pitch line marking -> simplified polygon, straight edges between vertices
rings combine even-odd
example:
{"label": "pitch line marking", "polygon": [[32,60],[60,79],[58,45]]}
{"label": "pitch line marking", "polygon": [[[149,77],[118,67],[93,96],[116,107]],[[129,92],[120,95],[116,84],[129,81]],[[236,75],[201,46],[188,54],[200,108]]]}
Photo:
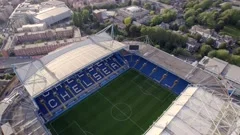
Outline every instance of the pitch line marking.
{"label": "pitch line marking", "polygon": [[[130,118],[129,119],[130,121],[137,126],[140,130],[144,132],[145,130],[142,128],[134,121]],[[100,92],[98,90],[98,93],[104,97],[111,105],[112,103],[112,107],[114,105],[111,101]],[[123,112],[122,111],[122,110],[117,107],[116,107],[122,114],[126,116],[127,115]]]}
{"label": "pitch line marking", "polygon": [[52,123],[50,123],[50,125],[56,134],[59,135],[58,133],[52,125]]}

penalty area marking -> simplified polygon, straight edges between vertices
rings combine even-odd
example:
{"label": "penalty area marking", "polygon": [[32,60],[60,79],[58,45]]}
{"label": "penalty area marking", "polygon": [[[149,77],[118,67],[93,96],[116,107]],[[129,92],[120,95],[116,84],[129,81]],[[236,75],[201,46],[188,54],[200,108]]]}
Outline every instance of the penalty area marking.
{"label": "penalty area marking", "polygon": [[85,133],[82,135],[94,135],[94,134],[88,131],[84,131],[81,127],[76,121],[72,121],[72,123],[70,124],[62,130],[59,132],[56,131],[54,127],[50,124],[53,129],[57,135],[58,135],[62,134],[65,130],[73,126],[74,125],[75,125],[80,129],[82,133]]}

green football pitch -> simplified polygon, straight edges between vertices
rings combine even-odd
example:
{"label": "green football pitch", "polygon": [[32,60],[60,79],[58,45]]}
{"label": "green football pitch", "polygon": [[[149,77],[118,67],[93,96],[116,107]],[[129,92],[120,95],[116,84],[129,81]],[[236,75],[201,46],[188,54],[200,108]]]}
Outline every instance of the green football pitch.
{"label": "green football pitch", "polygon": [[48,123],[47,126],[50,130],[53,135],[139,135],[144,133],[149,127],[168,107],[177,96],[177,95],[162,87],[153,81],[147,78],[134,70],[128,70],[110,83],[82,101],[66,112],[53,121]]}

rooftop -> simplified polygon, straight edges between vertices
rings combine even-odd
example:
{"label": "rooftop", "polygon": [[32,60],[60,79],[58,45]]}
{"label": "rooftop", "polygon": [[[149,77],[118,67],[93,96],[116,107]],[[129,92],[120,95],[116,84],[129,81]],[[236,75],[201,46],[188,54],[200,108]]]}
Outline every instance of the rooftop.
{"label": "rooftop", "polygon": [[48,18],[56,16],[63,13],[71,11],[70,10],[70,9],[66,7],[56,7],[52,8],[48,10],[43,11],[36,15],[35,18],[40,19],[38,20],[43,20]]}
{"label": "rooftop", "polygon": [[206,56],[204,56],[204,58],[198,63],[202,66],[204,66],[204,69],[215,74],[220,75],[226,67],[228,64],[228,62],[215,58],[210,58]]}
{"label": "rooftop", "polygon": [[24,86],[32,97],[33,97],[62,80],[74,73],[95,62],[100,59],[109,55],[125,47],[125,45],[117,41],[113,41],[111,37],[105,33],[100,33],[102,34],[91,36],[86,40],[64,47],[49,54],[36,61],[35,61],[23,66],[18,66],[20,67],[15,70],[20,80],[24,85]]}
{"label": "rooftop", "polygon": [[152,126],[145,133],[145,135],[158,135],[173,134],[186,135],[219,134],[239,134],[240,132],[239,122],[240,110],[240,106],[231,101],[233,100],[229,96],[220,94],[214,90],[205,87],[191,86],[187,88],[181,94],[164,113],[161,117],[158,118],[156,122],[154,122]]}
{"label": "rooftop", "polygon": [[141,10],[141,8],[137,6],[129,6],[131,7],[127,7],[126,10],[127,10],[134,13],[135,12],[140,12]]}

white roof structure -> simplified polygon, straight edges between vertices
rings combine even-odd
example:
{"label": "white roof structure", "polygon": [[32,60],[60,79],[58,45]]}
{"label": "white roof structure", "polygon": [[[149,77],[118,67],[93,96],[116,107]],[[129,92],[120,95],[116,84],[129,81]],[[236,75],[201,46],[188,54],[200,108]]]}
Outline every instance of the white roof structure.
{"label": "white roof structure", "polygon": [[88,39],[59,49],[45,56],[40,59],[23,66],[19,66],[16,70],[18,77],[31,96],[33,97],[62,80],[75,73],[94,62],[111,54],[125,47],[125,45],[117,41],[113,40],[109,35],[105,33],[101,33],[101,34],[89,37]]}
{"label": "white roof structure", "polygon": [[50,25],[67,18],[70,17],[71,17],[72,13],[70,9],[67,7],[52,7],[54,8],[50,8],[40,12],[35,16],[34,15],[34,19],[35,23],[45,22],[48,25]]}
{"label": "white roof structure", "polygon": [[132,6],[125,9],[133,13],[136,12],[142,11],[141,10],[141,8],[136,6]]}
{"label": "white roof structure", "polygon": [[233,65],[229,64],[226,68],[224,72],[223,73],[226,79],[228,79],[236,83],[240,84],[240,67]]}
{"label": "white roof structure", "polygon": [[1,126],[1,127],[3,134],[4,135],[14,135],[14,131],[9,123],[8,122],[4,124]]}
{"label": "white roof structure", "polygon": [[218,75],[221,74],[228,64],[228,62],[215,58],[210,58],[206,56],[204,56],[204,58],[198,63],[202,66],[204,66],[204,69],[208,71]]}
{"label": "white roof structure", "polygon": [[236,135],[240,134],[240,129],[239,125],[240,119],[240,106],[238,105],[240,102],[233,99],[226,95],[224,95],[216,91],[205,87],[194,86],[190,86],[184,90],[181,94],[173,103],[156,122],[154,122],[152,126],[145,132],[145,135],[174,135],[172,134],[181,135],[209,135],[207,134],[216,135]]}

